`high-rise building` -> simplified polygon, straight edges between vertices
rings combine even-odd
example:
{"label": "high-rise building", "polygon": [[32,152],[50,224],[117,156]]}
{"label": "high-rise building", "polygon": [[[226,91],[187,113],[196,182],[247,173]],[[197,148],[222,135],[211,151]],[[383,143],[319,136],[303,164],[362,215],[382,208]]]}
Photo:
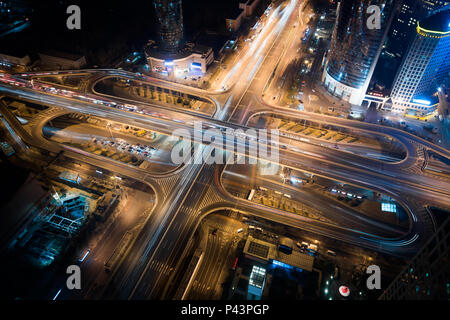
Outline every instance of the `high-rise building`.
{"label": "high-rise building", "polygon": [[388,35],[388,44],[386,50],[390,53],[395,55],[398,57],[402,57],[406,50],[405,43],[409,43],[410,38],[414,35],[418,20],[419,21],[426,17],[427,10],[425,10],[422,4],[423,0],[404,0],[401,5],[400,5],[392,23],[391,29]]}
{"label": "high-rise building", "polygon": [[450,299],[450,245],[450,218],[447,218],[436,232],[383,293],[379,300],[446,300]]}
{"label": "high-rise building", "polygon": [[437,108],[438,98],[436,93],[442,84],[449,75],[450,69],[450,10],[445,10],[431,16],[418,23],[416,29],[416,35],[403,60],[396,77],[391,95],[392,103],[392,111],[399,112],[405,112],[409,114],[419,116],[428,114]]}
{"label": "high-rise building", "polygon": [[154,5],[159,25],[159,38],[160,44],[165,50],[173,52],[174,51],[181,47],[183,40],[183,27],[182,4],[182,0],[154,0]]}
{"label": "high-rise building", "polygon": [[405,55],[416,33],[417,22],[422,20],[430,15],[450,7],[450,1],[430,0],[401,0],[398,6],[395,14],[382,51],[369,86],[369,91],[376,92],[386,95],[390,94],[395,80],[391,74],[396,74]]}
{"label": "high-rise building", "polygon": [[[363,100],[371,78],[389,28],[391,24],[396,5],[396,1],[392,0],[343,0],[338,4],[337,17],[331,44],[322,78],[325,86],[332,95],[339,97],[348,102],[355,105],[360,105]],[[380,23],[379,28],[368,28],[368,22],[373,12],[367,9],[374,4],[380,11]]]}
{"label": "high-rise building", "polygon": [[405,43],[410,43],[411,38],[414,36],[417,24],[417,22],[423,20],[428,16],[439,12],[439,11],[450,7],[450,1],[430,0],[404,0],[399,6],[388,35],[388,44],[386,50],[390,53],[402,58],[408,46],[405,46]]}

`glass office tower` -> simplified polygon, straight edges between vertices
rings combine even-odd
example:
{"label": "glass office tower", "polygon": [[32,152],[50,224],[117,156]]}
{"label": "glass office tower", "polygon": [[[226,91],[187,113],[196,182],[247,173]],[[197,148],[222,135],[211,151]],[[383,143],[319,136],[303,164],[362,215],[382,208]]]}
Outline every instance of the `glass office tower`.
{"label": "glass office tower", "polygon": [[[351,103],[359,106],[363,100],[380,53],[389,28],[397,1],[391,0],[343,0],[339,3],[338,10],[337,19],[334,30],[331,44],[324,70],[323,81],[325,86],[331,94]],[[380,10],[380,28],[370,29],[367,25],[367,21],[374,13],[368,13],[368,7],[375,4]]]}
{"label": "glass office tower", "polygon": [[410,41],[415,34],[415,30],[417,25],[417,22],[422,20],[431,15],[450,8],[450,1],[432,0],[403,0],[393,21],[390,32],[388,36],[389,42],[387,49],[389,52],[402,58],[407,48],[408,48],[404,43],[410,43]]}
{"label": "glass office tower", "polygon": [[183,39],[183,27],[182,4],[182,0],[154,0],[154,5],[159,25],[160,44],[165,50],[173,52],[177,50],[182,45]]}
{"label": "glass office tower", "polygon": [[434,234],[423,247],[382,294],[379,299],[384,300],[450,300],[450,218],[447,218]]}
{"label": "glass office tower", "polygon": [[413,115],[425,115],[435,110],[437,106],[438,100],[436,93],[450,72],[450,10],[446,10],[433,15],[418,23],[415,37],[401,65],[395,81],[391,96],[393,104],[392,111],[409,113]]}

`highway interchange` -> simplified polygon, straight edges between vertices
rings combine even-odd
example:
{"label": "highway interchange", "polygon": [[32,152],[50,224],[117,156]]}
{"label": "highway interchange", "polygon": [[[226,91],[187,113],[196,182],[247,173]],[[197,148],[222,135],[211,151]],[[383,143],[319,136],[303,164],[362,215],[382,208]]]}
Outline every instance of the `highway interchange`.
{"label": "highway interchange", "polygon": [[[404,131],[389,127],[280,107],[264,100],[263,93],[275,67],[281,61],[284,66],[291,55],[282,53],[298,39],[292,34],[306,28],[301,18],[303,1],[290,0],[271,10],[262,30],[251,43],[244,45],[240,50],[237,63],[223,73],[209,91],[194,88],[120,70],[51,71],[52,76],[68,76],[79,73],[84,74],[84,79],[76,94],[92,99],[82,99],[66,91],[44,91],[39,83],[40,75],[32,73],[0,76],[0,94],[51,107],[23,127],[4,105],[0,103],[0,112],[24,144],[56,152],[64,149],[66,157],[115,173],[123,178],[135,179],[148,185],[154,190],[156,198],[152,211],[135,240],[132,249],[123,262],[113,274],[108,288],[103,289],[102,298],[140,299],[168,299],[173,278],[178,271],[187,246],[203,218],[213,212],[230,209],[306,230],[355,245],[400,257],[413,255],[433,231],[433,220],[425,209],[426,204],[449,210],[450,180],[423,172],[422,168],[426,163],[426,149],[449,159],[449,151]],[[205,129],[248,129],[247,123],[251,117],[263,113],[273,113],[296,119],[327,123],[358,131],[393,138],[405,148],[406,156],[403,160],[391,162],[364,157],[326,146],[280,136],[279,145],[280,165],[375,191],[392,197],[406,209],[410,220],[409,230],[403,234],[387,232],[385,227],[359,219],[350,220],[342,208],[343,226],[329,225],[276,209],[263,206],[233,196],[223,187],[222,180],[228,166],[219,164],[185,164],[168,173],[150,172],[47,140],[41,130],[50,120],[62,115],[74,112],[137,126],[169,135],[176,129],[185,129],[195,134],[194,122],[201,121]],[[101,95],[94,90],[95,84],[105,78],[119,77],[203,97],[216,105],[216,111],[212,117],[186,109],[177,109],[152,103],[132,101],[119,97]],[[285,186],[275,185],[282,192],[294,192],[298,198],[314,204],[314,199]],[[210,155],[212,147],[201,143],[194,156]],[[323,210],[333,210],[328,204],[319,206]],[[135,105],[135,110],[121,106]]]}

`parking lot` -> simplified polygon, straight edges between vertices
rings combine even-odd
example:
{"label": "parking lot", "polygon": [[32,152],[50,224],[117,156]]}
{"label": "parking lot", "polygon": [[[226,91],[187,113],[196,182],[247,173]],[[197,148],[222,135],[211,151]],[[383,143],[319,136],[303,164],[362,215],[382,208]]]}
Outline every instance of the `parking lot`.
{"label": "parking lot", "polygon": [[119,123],[111,123],[99,118],[76,115],[63,116],[55,119],[44,127],[44,134],[47,139],[70,146],[101,156],[105,157],[157,173],[165,172],[173,170],[179,166],[171,161],[171,151],[175,144],[178,143],[178,139],[151,131]]}

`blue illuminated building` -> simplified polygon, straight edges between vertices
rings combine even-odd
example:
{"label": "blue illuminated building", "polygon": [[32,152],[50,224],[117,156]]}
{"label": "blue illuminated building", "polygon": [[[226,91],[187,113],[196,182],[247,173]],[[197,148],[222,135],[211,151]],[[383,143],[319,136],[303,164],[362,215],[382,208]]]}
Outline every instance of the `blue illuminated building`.
{"label": "blue illuminated building", "polygon": [[391,96],[392,100],[392,111],[397,112],[403,112],[417,116],[425,116],[436,110],[438,103],[438,98],[436,94],[438,89],[448,76],[450,71],[450,10],[446,10],[433,15],[418,23],[415,37],[407,53],[397,74],[394,84]]}

